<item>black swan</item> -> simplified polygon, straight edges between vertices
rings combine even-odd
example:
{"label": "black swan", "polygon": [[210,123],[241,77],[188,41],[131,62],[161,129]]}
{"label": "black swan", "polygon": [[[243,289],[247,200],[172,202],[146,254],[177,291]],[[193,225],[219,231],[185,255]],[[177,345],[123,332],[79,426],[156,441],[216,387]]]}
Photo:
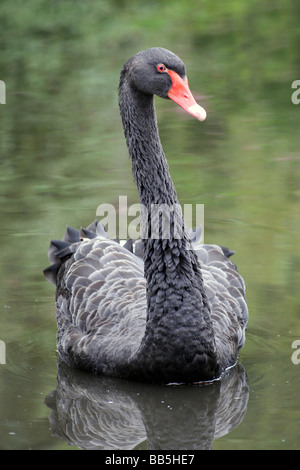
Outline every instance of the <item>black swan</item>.
{"label": "black swan", "polygon": [[[233,252],[214,245],[192,245],[181,215],[174,211],[169,238],[163,238],[160,219],[156,222],[160,236],[151,239],[149,219],[144,220],[144,235],[141,241],[143,261],[131,248],[130,242],[125,247],[108,238],[101,224],[96,221],[85,229],[78,231],[69,227],[62,241],[51,241],[48,258],[53,264],[44,271],[46,277],[56,285],[57,326],[57,346],[59,355],[69,366],[108,376],[155,383],[192,383],[213,380],[220,377],[223,371],[236,363],[239,349],[244,345],[248,313],[245,297],[244,281],[229,258]],[[121,71],[119,89],[119,102],[124,131],[132,162],[132,169],[139,193],[140,202],[150,213],[152,204],[165,204],[178,208],[178,200],[159,137],[153,95],[171,99],[201,121],[205,119],[206,113],[195,101],[189,89],[184,63],[172,52],[158,47],[139,52],[125,63]],[[182,237],[174,237],[176,223],[183,226]]]}

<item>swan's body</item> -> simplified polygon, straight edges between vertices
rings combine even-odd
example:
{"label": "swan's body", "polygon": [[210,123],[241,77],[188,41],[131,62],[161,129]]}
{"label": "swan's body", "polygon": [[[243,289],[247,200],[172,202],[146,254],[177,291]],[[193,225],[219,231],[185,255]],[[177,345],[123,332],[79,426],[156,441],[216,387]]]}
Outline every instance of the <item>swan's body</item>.
{"label": "swan's body", "polygon": [[[170,237],[151,238],[149,226],[145,223],[146,238],[142,240],[143,259],[108,238],[97,222],[80,233],[69,228],[63,242],[52,242],[49,259],[56,264],[44,272],[57,286],[56,296],[58,333],[57,337],[58,351],[62,359],[71,366],[111,376],[160,383],[205,381],[219,377],[222,371],[236,362],[239,349],[244,345],[248,313],[244,297],[245,291],[244,283],[235,266],[220,247],[203,245],[193,249],[186,233],[179,239],[172,235],[176,223],[185,226],[181,215],[171,225]],[[153,93],[165,98],[169,97],[201,120],[205,119],[205,112],[190,98],[183,62],[171,52],[159,47],[139,53],[127,62],[122,69],[119,88],[120,108],[125,134],[132,161],[133,174],[139,191],[140,202],[151,212],[151,204],[178,205],[178,200],[159,138],[153,101]],[[184,100],[178,96],[178,87],[183,89]]]}

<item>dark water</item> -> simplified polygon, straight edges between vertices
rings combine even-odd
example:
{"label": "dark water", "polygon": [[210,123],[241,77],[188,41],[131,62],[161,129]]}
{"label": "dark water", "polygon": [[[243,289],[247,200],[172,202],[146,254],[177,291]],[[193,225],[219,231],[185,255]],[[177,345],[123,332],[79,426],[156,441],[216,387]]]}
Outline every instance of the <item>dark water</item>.
{"label": "dark water", "polygon": [[[6,364],[0,364],[0,449],[150,448],[155,449],[300,449],[300,365],[292,362],[292,343],[300,338],[300,250],[299,246],[300,162],[299,128],[300,106],[292,103],[292,81],[299,79],[299,5],[295,2],[232,2],[212,9],[207,2],[141,2],[130,2],[130,6],[120,1],[83,2],[75,6],[69,2],[28,1],[26,8],[17,10],[13,3],[3,0],[0,7],[1,40],[0,77],[6,84],[6,105],[0,105],[0,208],[1,214],[0,249],[0,339],[6,346]],[[240,355],[240,364],[222,381],[207,387],[150,387],[72,373],[57,366],[54,288],[43,279],[42,270],[48,264],[47,251],[50,238],[62,237],[67,223],[76,227],[87,225],[95,218],[97,206],[103,203],[117,204],[119,195],[127,195],[129,204],[138,202],[118,112],[117,91],[119,71],[124,61],[140,49],[156,45],[165,46],[180,55],[187,65],[190,87],[208,113],[207,122],[200,123],[177,109],[174,103],[156,99],[161,138],[181,203],[205,204],[205,242],[228,246],[236,251],[235,260],[246,282],[250,317],[246,344]]]}

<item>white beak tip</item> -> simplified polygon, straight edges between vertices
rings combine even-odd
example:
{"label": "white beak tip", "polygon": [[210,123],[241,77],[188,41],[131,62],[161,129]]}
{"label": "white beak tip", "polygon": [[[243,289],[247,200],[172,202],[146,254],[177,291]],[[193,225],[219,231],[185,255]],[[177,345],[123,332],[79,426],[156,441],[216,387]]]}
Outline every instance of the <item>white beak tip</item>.
{"label": "white beak tip", "polygon": [[203,121],[206,119],[207,115],[207,114],[204,108],[197,104],[194,104],[188,108],[188,112],[197,118],[198,120]]}

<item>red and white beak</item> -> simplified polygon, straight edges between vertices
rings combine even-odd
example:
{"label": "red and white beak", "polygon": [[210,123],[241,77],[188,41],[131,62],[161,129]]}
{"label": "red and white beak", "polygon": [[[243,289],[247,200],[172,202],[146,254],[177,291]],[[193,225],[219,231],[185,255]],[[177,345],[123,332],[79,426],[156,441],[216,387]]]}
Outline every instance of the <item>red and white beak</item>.
{"label": "red and white beak", "polygon": [[186,77],[183,79],[175,72],[173,70],[167,69],[167,73],[168,73],[172,81],[172,85],[168,93],[168,97],[180,106],[190,114],[197,118],[198,120],[203,121],[206,119],[206,112],[195,100],[190,90],[188,85],[188,81]]}

